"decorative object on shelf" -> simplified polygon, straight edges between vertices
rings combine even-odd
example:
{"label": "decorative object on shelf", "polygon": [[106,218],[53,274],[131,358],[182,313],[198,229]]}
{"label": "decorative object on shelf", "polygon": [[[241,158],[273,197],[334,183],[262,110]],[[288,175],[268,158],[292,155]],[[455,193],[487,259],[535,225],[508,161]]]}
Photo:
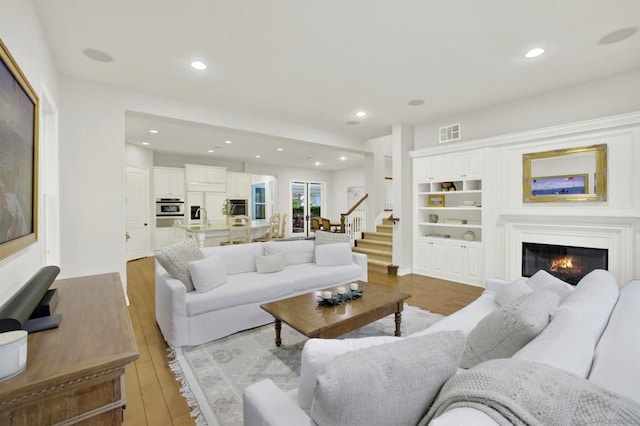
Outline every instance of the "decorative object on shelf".
{"label": "decorative object on shelf", "polygon": [[465,219],[445,219],[444,222],[446,224],[455,224],[462,225],[467,224],[467,220]]}
{"label": "decorative object on shelf", "polygon": [[474,206],[476,205],[476,201],[470,200],[465,200],[464,203],[465,206]]}
{"label": "decorative object on shelf", "polygon": [[463,238],[468,241],[474,241],[475,239],[475,234],[474,232],[469,230],[463,234]]}
{"label": "decorative object on shelf", "polygon": [[454,183],[452,182],[443,182],[439,185],[441,185],[441,190],[445,192],[454,191],[456,191],[456,188]]}
{"label": "decorative object on shelf", "polygon": [[[336,293],[335,295],[328,291],[323,292],[321,299],[317,299],[318,301],[318,305],[325,306],[336,306],[341,304],[347,302],[360,298],[364,294],[362,289],[351,290],[347,292],[342,286],[338,290],[342,289],[346,292],[343,294]],[[327,293],[332,296],[329,298],[325,297]]]}
{"label": "decorative object on shelf", "polygon": [[432,195],[428,195],[428,207],[444,207],[445,205],[445,199],[444,195],[440,195],[430,194]]}
{"label": "decorative object on shelf", "polygon": [[437,214],[429,214],[428,218],[430,223],[437,223],[439,218]]}

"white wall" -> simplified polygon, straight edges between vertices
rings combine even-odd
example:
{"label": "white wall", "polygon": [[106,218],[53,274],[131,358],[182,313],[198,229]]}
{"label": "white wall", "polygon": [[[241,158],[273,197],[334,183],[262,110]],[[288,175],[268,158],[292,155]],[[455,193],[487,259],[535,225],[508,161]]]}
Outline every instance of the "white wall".
{"label": "white wall", "polygon": [[[30,1],[16,0],[0,0],[0,37],[16,61],[40,99],[43,99],[43,90],[46,86],[49,101],[53,104],[58,105],[59,94],[58,81],[58,76],[44,37],[41,31],[35,9]],[[38,242],[11,256],[0,261],[0,305],[2,305],[44,265],[44,248],[43,239],[46,234],[43,218],[44,214],[40,214],[38,222]],[[55,155],[55,150],[41,150],[42,155],[39,160],[39,167],[46,169],[51,161],[46,155]],[[42,210],[46,204],[41,190],[39,198],[39,205]],[[44,177],[41,173],[38,184],[40,189],[44,187]],[[57,182],[48,182],[53,187],[57,187]],[[50,196],[57,196],[56,192],[52,191]],[[54,162],[53,167],[58,167]]]}
{"label": "white wall", "polygon": [[[415,149],[427,148],[431,146],[446,145],[450,146],[455,144],[482,138],[598,118],[640,110],[640,69],[609,78],[593,82],[577,85],[571,87],[470,112],[451,116],[415,127]],[[453,123],[461,123],[461,141],[443,144],[438,143],[438,128]]]}
{"label": "white wall", "polygon": [[330,175],[330,181],[328,187],[328,200],[327,213],[326,217],[330,219],[332,223],[339,223],[341,213],[346,213],[350,207],[347,203],[347,188],[365,186],[365,172],[364,167],[357,168],[333,171]]}
{"label": "white wall", "polygon": [[155,151],[153,159],[155,166],[172,167],[178,167],[182,168],[186,164],[194,164],[221,167],[226,167],[228,172],[244,172],[244,162],[236,160],[215,157],[207,156],[191,156],[174,153],[160,152]]}

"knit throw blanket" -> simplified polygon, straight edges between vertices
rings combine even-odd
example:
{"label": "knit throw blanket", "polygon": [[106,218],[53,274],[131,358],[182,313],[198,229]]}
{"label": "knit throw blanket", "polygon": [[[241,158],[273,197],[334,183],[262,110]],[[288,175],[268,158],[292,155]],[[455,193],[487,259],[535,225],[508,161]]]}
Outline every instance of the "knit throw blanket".
{"label": "knit throw blanket", "polygon": [[443,386],[436,400],[419,425],[426,425],[432,419],[451,409],[459,407],[470,407],[484,412],[501,425],[640,425],[640,404],[567,372],[541,363],[514,359],[498,359],[485,362],[471,369],[454,376]]}

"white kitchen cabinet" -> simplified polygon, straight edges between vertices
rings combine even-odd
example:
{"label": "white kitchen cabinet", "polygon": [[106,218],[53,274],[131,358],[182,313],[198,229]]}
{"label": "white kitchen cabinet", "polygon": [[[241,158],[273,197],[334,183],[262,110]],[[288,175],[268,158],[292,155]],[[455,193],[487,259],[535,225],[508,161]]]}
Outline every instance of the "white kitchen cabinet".
{"label": "white kitchen cabinet", "polygon": [[183,198],[185,193],[185,171],[183,168],[161,167],[154,167],[153,172],[154,179],[153,181],[155,197],[176,198]]}
{"label": "white kitchen cabinet", "polygon": [[197,165],[185,164],[185,176],[187,191],[218,192],[226,192],[226,167],[220,167]]}
{"label": "white kitchen cabinet", "polygon": [[155,233],[155,250],[159,250],[170,245],[174,243],[175,240],[174,235],[174,227],[163,227],[161,228],[156,228]]}
{"label": "white kitchen cabinet", "polygon": [[227,172],[226,177],[226,190],[227,198],[232,199],[245,199],[249,200],[251,197],[251,174],[232,172]]}
{"label": "white kitchen cabinet", "polygon": [[201,219],[197,220],[191,220],[191,213],[192,207],[198,206],[197,207],[206,209],[207,219],[210,222],[223,222],[227,219],[221,212],[222,206],[226,199],[225,193],[219,192],[190,191],[187,193],[188,223],[201,223],[202,211],[200,215]]}

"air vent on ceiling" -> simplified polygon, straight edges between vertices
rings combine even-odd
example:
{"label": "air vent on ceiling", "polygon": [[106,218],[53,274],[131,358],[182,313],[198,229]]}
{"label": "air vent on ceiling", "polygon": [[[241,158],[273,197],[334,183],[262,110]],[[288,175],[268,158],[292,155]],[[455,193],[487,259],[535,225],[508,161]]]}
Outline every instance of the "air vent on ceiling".
{"label": "air vent on ceiling", "polygon": [[441,127],[439,130],[439,142],[442,143],[458,140],[460,139],[460,123]]}

